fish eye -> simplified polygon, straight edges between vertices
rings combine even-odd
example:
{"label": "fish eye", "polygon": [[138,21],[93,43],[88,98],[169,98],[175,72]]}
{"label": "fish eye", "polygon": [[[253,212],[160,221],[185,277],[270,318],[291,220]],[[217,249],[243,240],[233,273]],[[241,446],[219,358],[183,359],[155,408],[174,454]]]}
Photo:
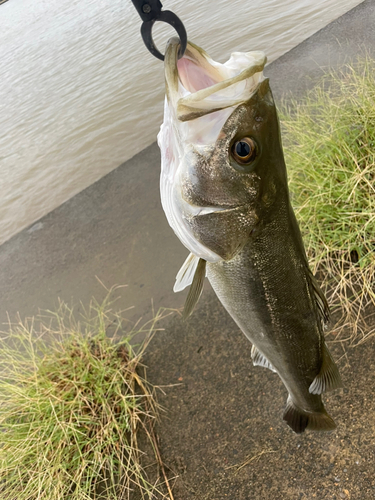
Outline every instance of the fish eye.
{"label": "fish eye", "polygon": [[253,161],[257,155],[257,147],[256,143],[253,139],[249,137],[245,137],[240,140],[235,142],[232,146],[232,155],[235,161],[242,165],[247,164]]}

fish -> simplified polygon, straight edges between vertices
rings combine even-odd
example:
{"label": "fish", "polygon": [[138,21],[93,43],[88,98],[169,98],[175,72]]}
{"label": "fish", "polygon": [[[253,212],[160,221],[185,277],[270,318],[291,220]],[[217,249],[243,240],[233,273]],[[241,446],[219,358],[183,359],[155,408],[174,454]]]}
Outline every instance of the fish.
{"label": "fish", "polygon": [[206,276],[225,309],[252,344],[251,357],[254,365],[267,368],[277,373],[288,392],[283,418],[294,432],[315,431],[331,431],[337,426],[324,407],[321,394],[343,386],[340,374],[325,341],[324,333],[329,317],[329,308],[326,298],[309,266],[300,230],[291,204],[277,111],[268,79],[262,74],[267,59],[262,51],[234,52],[226,63],[222,64],[215,61],[201,48],[189,41],[183,58],[178,58],[179,38],[171,38],[167,44],[165,55],[165,71],[166,93],[163,122],[157,139],[161,152],[160,190],[162,206],[168,221],[177,236],[190,253],[176,277],[175,293],[190,285],[183,315],[188,318],[200,298]]}

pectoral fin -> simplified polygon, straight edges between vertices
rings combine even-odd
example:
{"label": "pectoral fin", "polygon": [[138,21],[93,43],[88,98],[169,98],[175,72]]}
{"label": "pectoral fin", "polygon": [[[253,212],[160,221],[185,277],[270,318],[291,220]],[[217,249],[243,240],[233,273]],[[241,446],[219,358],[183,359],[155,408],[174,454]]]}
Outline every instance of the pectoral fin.
{"label": "pectoral fin", "polygon": [[194,309],[201,295],[203,289],[203,285],[206,274],[206,260],[199,258],[198,262],[196,266],[195,272],[185,304],[183,312],[183,320],[185,320],[190,316]]}
{"label": "pectoral fin", "polygon": [[323,349],[322,363],[321,370],[312,383],[309,388],[309,392],[312,394],[321,394],[327,391],[342,387],[342,383],[340,375],[337,367],[325,343]]}
{"label": "pectoral fin", "polygon": [[190,253],[180,269],[176,277],[176,281],[173,290],[174,292],[178,292],[183,290],[192,283],[199,262],[199,258],[192,253]]}
{"label": "pectoral fin", "polygon": [[253,363],[254,366],[261,366],[267,368],[276,373],[276,371],[272,365],[268,360],[257,348],[253,343],[251,351],[251,356]]}

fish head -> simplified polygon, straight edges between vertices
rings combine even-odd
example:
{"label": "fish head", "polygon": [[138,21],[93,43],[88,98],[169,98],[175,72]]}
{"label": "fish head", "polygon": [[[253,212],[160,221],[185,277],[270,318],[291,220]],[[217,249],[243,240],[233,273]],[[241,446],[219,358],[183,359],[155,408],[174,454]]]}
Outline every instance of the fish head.
{"label": "fish head", "polygon": [[234,53],[226,64],[215,63],[202,49],[189,42],[184,56],[178,60],[179,39],[171,39],[167,46],[165,57],[166,97],[163,123],[158,138],[162,159],[162,167],[160,183],[162,205],[171,226],[184,245],[195,255],[210,262],[229,260],[240,250],[256,227],[266,221],[281,188],[284,192],[287,185],[277,113],[268,81],[262,74],[266,59],[262,52]]}

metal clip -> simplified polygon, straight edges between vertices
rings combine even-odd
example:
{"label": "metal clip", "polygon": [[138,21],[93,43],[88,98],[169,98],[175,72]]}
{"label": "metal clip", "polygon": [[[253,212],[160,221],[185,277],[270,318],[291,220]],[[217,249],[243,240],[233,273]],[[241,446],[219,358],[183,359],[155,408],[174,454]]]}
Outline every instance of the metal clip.
{"label": "metal clip", "polygon": [[178,58],[182,57],[186,49],[187,43],[187,34],[184,25],[177,15],[170,11],[162,11],[162,5],[160,0],[132,0],[132,1],[140,16],[143,22],[141,28],[141,34],[144,42],[148,50],[156,57],[161,60],[164,60],[164,56],[157,48],[154,43],[152,36],[152,29],[155,22],[158,21],[164,22],[172,26],[176,31],[180,39],[180,46]]}

